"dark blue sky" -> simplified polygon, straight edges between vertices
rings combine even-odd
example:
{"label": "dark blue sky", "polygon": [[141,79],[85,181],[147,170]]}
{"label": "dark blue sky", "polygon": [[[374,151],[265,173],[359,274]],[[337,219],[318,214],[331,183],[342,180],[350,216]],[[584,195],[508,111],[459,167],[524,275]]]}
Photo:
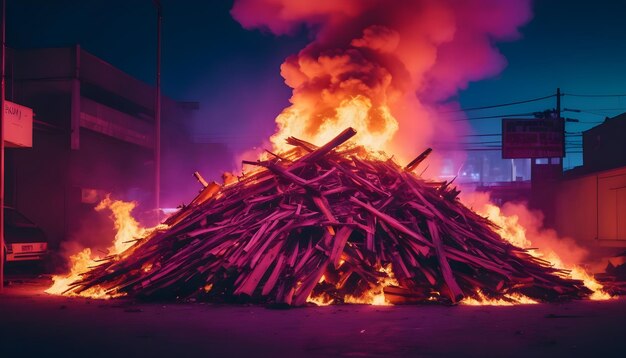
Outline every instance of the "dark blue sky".
{"label": "dark blue sky", "polygon": [[[308,41],[304,32],[297,37],[278,37],[244,29],[229,16],[232,1],[163,0],[164,15],[163,36],[163,88],[165,94],[176,99],[201,101],[201,113],[194,126],[198,141],[228,141],[236,152],[257,144],[273,132],[273,119],[287,103],[290,93],[279,74],[279,66],[285,57],[303,47]],[[523,37],[516,41],[497,45],[510,63],[498,77],[473,83],[456,98],[464,108],[510,102],[549,95],[559,86],[565,94],[626,94],[626,28],[623,24],[626,2],[621,0],[572,1],[564,0],[535,1],[533,21],[521,29]],[[149,83],[154,83],[156,12],[151,0],[7,0],[7,46],[18,48],[66,46],[79,43],[87,50],[136,77]],[[568,117],[580,119],[582,123],[567,123],[568,132],[579,132],[594,125],[605,116],[626,112],[626,97],[575,97],[566,95],[561,103],[564,108],[579,109],[587,112],[564,112]],[[466,112],[469,118],[524,113],[554,108],[554,98],[524,105]],[[500,132],[499,119],[472,120],[472,126],[477,133],[487,134]],[[566,166],[580,164],[580,155],[572,155]],[[498,137],[477,137],[467,141],[498,141]],[[571,144],[572,151],[581,151]],[[572,144],[578,137],[570,137]]]}
{"label": "dark blue sky", "polygon": [[[613,1],[609,0],[587,1],[542,0],[534,2],[534,19],[522,29],[522,38],[514,42],[498,45],[508,61],[508,66],[498,77],[474,83],[459,95],[459,99],[463,107],[470,107],[508,102],[544,96],[555,92],[558,86],[565,94],[626,94],[626,28],[623,23],[626,12],[626,1]],[[626,97],[579,97],[566,95],[562,99],[562,108],[579,109],[586,112],[563,112],[563,116],[579,119],[580,123],[566,123],[566,131],[574,133],[591,128],[606,116],[613,116],[626,111]],[[489,110],[466,112],[468,117],[475,117],[533,112],[556,107],[555,98],[526,105],[514,106]],[[566,168],[581,164],[580,147],[581,137],[572,135],[568,139],[568,152],[572,153],[564,162]],[[472,125],[478,133],[495,133],[500,131],[499,119],[472,120]]]}

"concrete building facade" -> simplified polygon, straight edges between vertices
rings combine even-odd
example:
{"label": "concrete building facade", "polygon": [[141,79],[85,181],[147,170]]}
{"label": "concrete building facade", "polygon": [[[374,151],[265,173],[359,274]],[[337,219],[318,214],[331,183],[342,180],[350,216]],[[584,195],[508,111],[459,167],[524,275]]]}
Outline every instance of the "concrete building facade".
{"label": "concrete building facade", "polygon": [[[134,200],[140,203],[137,214],[149,216],[154,204],[154,88],[132,77],[77,46],[73,47],[9,51],[7,70],[7,99],[33,109],[35,116],[32,148],[8,148],[6,154],[6,204],[17,208],[43,228],[49,237],[51,248],[58,247],[61,242],[69,239],[89,223],[95,204],[107,193],[124,200]],[[167,151],[173,148],[183,149],[189,146],[189,134],[184,123],[189,122],[198,107],[198,103],[178,102],[164,97],[162,108],[162,151],[165,157],[176,160],[176,156]],[[161,187],[168,188],[167,175]],[[161,166],[165,172],[169,166],[164,162]]]}

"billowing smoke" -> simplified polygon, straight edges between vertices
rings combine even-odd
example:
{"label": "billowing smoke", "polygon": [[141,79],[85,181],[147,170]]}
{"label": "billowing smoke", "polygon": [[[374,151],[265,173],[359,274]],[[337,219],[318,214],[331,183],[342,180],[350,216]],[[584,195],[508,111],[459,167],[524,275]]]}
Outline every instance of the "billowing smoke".
{"label": "billowing smoke", "polygon": [[290,0],[235,0],[232,14],[245,28],[265,30],[277,35],[288,35],[308,31],[313,41],[298,53],[287,58],[280,69],[285,83],[293,89],[290,106],[284,109],[276,119],[278,131],[272,138],[274,145],[281,148],[285,138],[291,135],[320,144],[348,126],[355,127],[359,134],[356,141],[375,150],[384,150],[405,161],[429,145],[437,148],[437,143],[455,143],[465,127],[441,118],[437,113],[457,107],[450,99],[471,82],[495,75],[502,70],[506,62],[495,46],[495,42],[512,40],[519,37],[518,28],[531,18],[530,0],[392,0],[320,0],[312,1]]}

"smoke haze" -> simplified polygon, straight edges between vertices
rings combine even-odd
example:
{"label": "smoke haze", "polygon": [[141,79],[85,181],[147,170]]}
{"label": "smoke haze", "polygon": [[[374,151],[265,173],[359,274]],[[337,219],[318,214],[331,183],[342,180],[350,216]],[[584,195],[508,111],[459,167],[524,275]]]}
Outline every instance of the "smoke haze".
{"label": "smoke haze", "polygon": [[312,40],[304,49],[286,59],[281,68],[281,74],[292,91],[291,104],[277,116],[277,132],[272,138],[275,147],[281,147],[285,138],[291,135],[319,144],[350,124],[360,133],[354,140],[375,150],[384,150],[405,162],[428,146],[433,146],[435,151],[445,143],[445,149],[454,149],[458,135],[468,130],[467,126],[442,119],[436,114],[459,107],[451,99],[471,82],[496,75],[505,67],[506,61],[494,44],[498,41],[510,41],[519,37],[518,29],[531,19],[531,2],[527,0],[482,0],[472,1],[438,0],[391,1],[373,0],[319,1],[277,0],[235,0],[232,16],[245,28],[267,31],[277,35],[291,35],[306,28]]}

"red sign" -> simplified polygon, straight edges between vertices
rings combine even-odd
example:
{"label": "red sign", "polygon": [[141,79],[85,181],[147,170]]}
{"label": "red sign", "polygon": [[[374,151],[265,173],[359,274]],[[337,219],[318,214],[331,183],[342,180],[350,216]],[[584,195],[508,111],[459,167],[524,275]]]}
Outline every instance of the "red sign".
{"label": "red sign", "polygon": [[502,118],[502,158],[506,159],[529,158],[551,158],[564,156],[564,119],[524,119]]}

